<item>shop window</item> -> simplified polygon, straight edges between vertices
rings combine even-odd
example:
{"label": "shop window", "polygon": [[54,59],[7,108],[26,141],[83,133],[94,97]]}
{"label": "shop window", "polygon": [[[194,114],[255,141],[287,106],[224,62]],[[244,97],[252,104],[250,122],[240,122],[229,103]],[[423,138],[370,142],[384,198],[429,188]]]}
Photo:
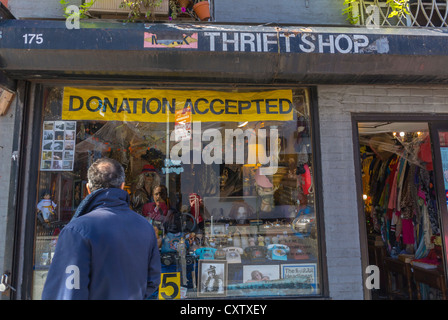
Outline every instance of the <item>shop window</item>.
{"label": "shop window", "polygon": [[[321,294],[317,218],[315,204],[311,117],[308,89],[280,90],[173,90],[56,87],[45,89],[42,125],[39,180],[36,207],[33,298],[39,299],[53,255],[59,233],[70,220],[86,194],[87,170],[97,158],[106,157],[117,159],[126,170],[126,190],[130,193],[131,207],[158,228],[162,263],[162,283],[166,274],[178,271],[179,296],[159,295],[154,299],[227,297],[232,298],[245,297],[315,296]],[[162,225],[149,203],[154,201],[151,192],[155,185],[165,185],[167,196],[166,206],[181,215],[181,223],[172,226]],[[214,290],[207,287],[209,272],[212,268],[221,281],[222,288]]]}

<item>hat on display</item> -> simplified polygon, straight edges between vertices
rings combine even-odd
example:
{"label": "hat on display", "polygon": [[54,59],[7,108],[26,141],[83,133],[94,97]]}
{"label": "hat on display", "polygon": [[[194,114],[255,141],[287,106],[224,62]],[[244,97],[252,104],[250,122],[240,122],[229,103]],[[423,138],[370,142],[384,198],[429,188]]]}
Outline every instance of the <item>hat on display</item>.
{"label": "hat on display", "polygon": [[147,165],[149,164],[145,165],[144,165],[142,169],[142,172],[140,173],[149,172],[156,172],[155,167],[152,165]]}
{"label": "hat on display", "polygon": [[207,268],[206,272],[216,272],[216,266],[212,265],[210,265],[208,269]]}

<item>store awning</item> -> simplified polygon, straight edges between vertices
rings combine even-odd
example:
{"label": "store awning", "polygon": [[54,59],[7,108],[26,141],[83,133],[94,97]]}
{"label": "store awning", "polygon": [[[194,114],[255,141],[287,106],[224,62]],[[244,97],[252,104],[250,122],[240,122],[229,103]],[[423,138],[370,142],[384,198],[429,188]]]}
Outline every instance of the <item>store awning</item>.
{"label": "store awning", "polygon": [[85,79],[170,80],[174,81],[201,80],[223,82],[242,82],[266,84],[277,83],[303,83],[307,84],[344,83],[410,83],[415,82],[448,83],[448,29],[336,27],[265,26],[198,24],[155,24],[84,21],[78,29],[69,29],[64,21],[2,20],[0,24],[0,66],[7,76],[16,79],[50,78]]}

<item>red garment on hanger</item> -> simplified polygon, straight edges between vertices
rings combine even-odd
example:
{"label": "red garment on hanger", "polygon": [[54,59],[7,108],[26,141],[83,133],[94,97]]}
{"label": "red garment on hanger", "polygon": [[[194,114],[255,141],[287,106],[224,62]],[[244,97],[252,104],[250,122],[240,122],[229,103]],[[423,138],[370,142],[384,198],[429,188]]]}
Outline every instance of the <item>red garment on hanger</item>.
{"label": "red garment on hanger", "polygon": [[414,231],[414,227],[412,219],[402,219],[402,227],[403,243],[406,244],[414,244],[415,242]]}
{"label": "red garment on hanger", "polygon": [[420,151],[419,149],[418,155],[419,159],[426,163],[426,168],[428,171],[432,171],[433,169],[432,157],[431,146],[430,140],[428,135],[420,146]]}

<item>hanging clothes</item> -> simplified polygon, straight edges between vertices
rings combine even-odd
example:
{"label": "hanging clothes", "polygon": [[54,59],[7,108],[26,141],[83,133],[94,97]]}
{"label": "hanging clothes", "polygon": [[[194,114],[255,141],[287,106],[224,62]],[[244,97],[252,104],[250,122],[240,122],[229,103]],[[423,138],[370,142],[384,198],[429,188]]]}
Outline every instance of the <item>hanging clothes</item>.
{"label": "hanging clothes", "polygon": [[388,182],[390,186],[390,191],[388,203],[387,208],[387,212],[389,219],[392,219],[393,212],[396,211],[397,184],[398,170],[398,167],[400,163],[400,159],[397,155],[391,162],[390,167],[390,178]]}
{"label": "hanging clothes", "polygon": [[[371,160],[364,156],[362,165],[363,173],[363,191],[369,195],[369,206],[366,205],[366,214],[370,214],[374,225],[373,232],[380,234],[385,242],[387,251],[391,255],[400,254],[405,248],[408,253],[413,253],[417,259],[427,256],[433,246],[431,242],[431,237],[436,234],[440,234],[439,219],[436,204],[436,196],[433,184],[433,171],[427,154],[429,146],[414,139],[406,144],[397,152],[388,158],[375,156]],[[422,162],[422,151],[426,156]],[[417,153],[421,157],[416,157]]]}

